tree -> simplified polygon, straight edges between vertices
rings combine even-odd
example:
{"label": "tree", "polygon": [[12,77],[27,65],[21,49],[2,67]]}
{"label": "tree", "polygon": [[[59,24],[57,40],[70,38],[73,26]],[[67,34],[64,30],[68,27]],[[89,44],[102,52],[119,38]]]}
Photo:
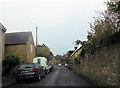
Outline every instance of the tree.
{"label": "tree", "polygon": [[76,40],[75,43],[75,45],[79,46],[77,45],[82,45],[83,46],[86,42],[87,41]]}
{"label": "tree", "polygon": [[115,23],[118,30],[120,33],[120,1],[116,1],[118,2],[107,2],[107,6],[106,17],[110,19],[111,19],[111,21]]}
{"label": "tree", "polygon": [[90,36],[91,43],[95,45],[98,45],[104,41],[106,41],[108,37],[117,32],[120,31],[120,2],[107,2],[107,10],[101,13],[99,17],[96,17],[94,23],[92,24],[90,24],[91,30],[89,33],[93,36]]}
{"label": "tree", "polygon": [[44,44],[42,45],[38,45],[37,48],[37,56],[40,57],[45,57],[49,60],[52,58],[53,54],[48,47]]}
{"label": "tree", "polygon": [[94,19],[95,19],[93,24],[90,24],[90,31],[89,31],[87,36],[88,40],[86,43],[86,41],[76,40],[75,43],[78,47],[79,44],[82,45],[82,50],[81,55],[83,56],[86,51],[93,53],[94,49],[96,49],[96,47],[98,47],[102,44],[106,44],[106,45],[112,42],[111,38],[112,39],[114,40],[115,35],[119,32],[120,32],[120,1],[118,2],[107,2],[107,10],[106,10],[99,15],[98,17],[94,17]]}

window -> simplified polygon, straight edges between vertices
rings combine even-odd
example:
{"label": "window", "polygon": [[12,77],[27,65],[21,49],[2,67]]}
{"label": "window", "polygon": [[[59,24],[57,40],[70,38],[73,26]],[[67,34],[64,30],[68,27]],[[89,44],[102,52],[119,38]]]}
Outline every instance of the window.
{"label": "window", "polygon": [[31,43],[31,52],[33,52],[33,45]]}

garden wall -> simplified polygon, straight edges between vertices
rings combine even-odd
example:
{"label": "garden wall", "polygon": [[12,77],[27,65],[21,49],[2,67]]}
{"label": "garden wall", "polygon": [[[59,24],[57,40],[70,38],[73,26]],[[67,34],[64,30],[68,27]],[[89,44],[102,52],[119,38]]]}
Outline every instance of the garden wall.
{"label": "garden wall", "polygon": [[120,65],[119,67],[120,63],[120,41],[119,43],[113,44],[112,44],[108,46],[105,45],[97,48],[92,54],[87,52],[87,54],[86,52],[83,59],[82,57],[80,64],[73,64],[72,66],[72,70],[79,74],[81,76],[85,78],[95,84],[99,86],[116,86],[120,85]]}

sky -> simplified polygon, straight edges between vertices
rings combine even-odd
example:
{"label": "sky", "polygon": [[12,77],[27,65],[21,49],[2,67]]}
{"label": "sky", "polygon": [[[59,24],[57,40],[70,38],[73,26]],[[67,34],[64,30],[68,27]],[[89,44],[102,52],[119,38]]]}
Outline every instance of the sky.
{"label": "sky", "polygon": [[87,40],[87,31],[91,30],[90,29],[90,27],[89,23],[93,23],[94,21],[93,17],[94,17],[98,16],[100,12],[104,11],[106,8],[105,1],[107,0],[1,0],[2,3],[0,3],[0,21],[5,27],[7,29],[7,33],[14,32],[24,32],[31,31],[33,35],[34,41],[35,43],[35,36],[36,38],[35,31],[36,25],[38,28],[38,43],[41,44],[46,44],[55,55],[59,54],[63,55],[64,54],[69,50],[73,50],[75,45],[74,46],[74,41],[79,39],[80,40]]}

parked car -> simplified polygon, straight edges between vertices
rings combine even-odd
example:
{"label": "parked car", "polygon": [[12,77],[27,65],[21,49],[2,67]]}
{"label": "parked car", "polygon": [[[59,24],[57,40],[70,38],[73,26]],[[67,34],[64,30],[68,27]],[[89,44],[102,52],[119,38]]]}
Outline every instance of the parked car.
{"label": "parked car", "polygon": [[68,67],[68,64],[65,64],[65,67]]}
{"label": "parked car", "polygon": [[59,63],[58,66],[59,67],[63,66]]}
{"label": "parked car", "polygon": [[38,57],[33,59],[33,63],[37,63],[41,66],[43,66],[43,70],[44,69],[46,74],[48,74],[50,72],[50,68],[47,63],[48,63],[47,59],[44,57]]}
{"label": "parked car", "polygon": [[48,66],[50,67],[50,71],[51,73],[54,69],[54,66],[49,62],[48,61]]}
{"label": "parked car", "polygon": [[39,64],[35,63],[31,63],[29,64],[25,64],[20,66],[16,71],[16,82],[18,82],[22,79],[33,78],[39,81],[40,81],[42,77],[45,77],[45,72],[43,68],[44,67],[39,66]]}

